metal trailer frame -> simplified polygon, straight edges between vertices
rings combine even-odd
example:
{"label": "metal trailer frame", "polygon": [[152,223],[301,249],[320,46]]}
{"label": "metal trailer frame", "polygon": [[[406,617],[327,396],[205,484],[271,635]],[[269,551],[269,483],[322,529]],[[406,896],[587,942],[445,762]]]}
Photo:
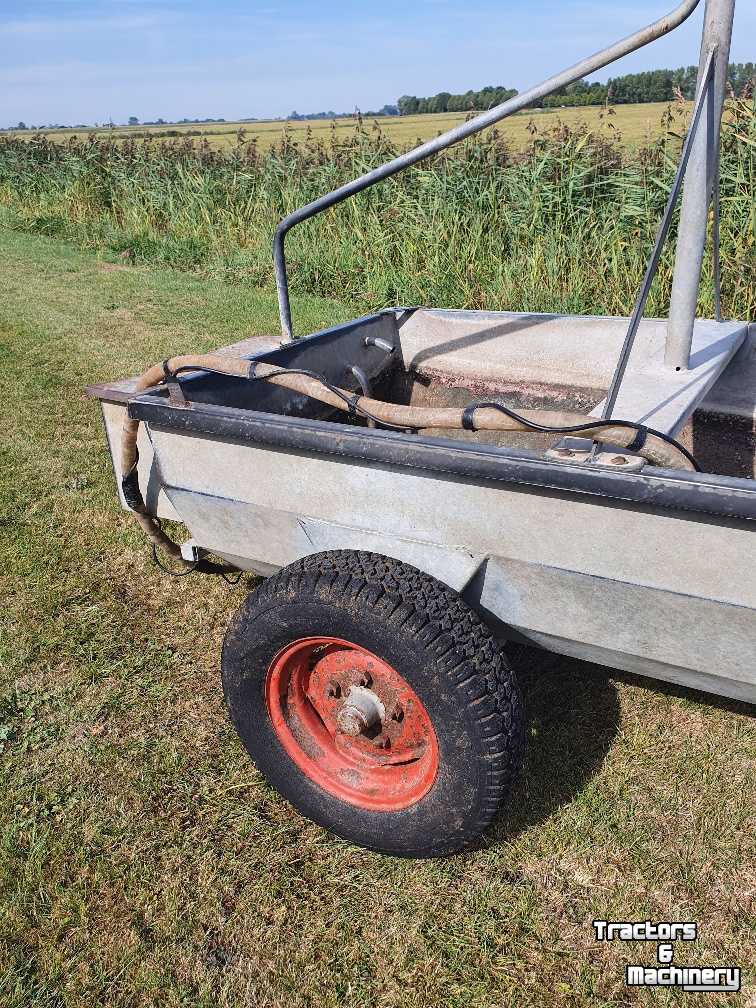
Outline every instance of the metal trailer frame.
{"label": "metal trailer frame", "polygon": [[[502,632],[558,652],[623,670],[751,702],[756,701],[756,536],[756,485],[753,480],[644,467],[638,471],[543,457],[528,451],[466,441],[357,427],[308,417],[297,394],[265,389],[265,400],[251,410],[243,405],[242,379],[234,392],[228,383],[207,375],[183,383],[191,405],[183,407],[153,393],[132,400],[127,409],[146,425],[144,485],[156,511],[162,493],[191,533],[189,558],[204,549],[243,569],[267,575],[309,554],[334,549],[366,550],[402,560],[450,585]],[[261,360],[290,367],[313,367],[335,382],[353,361],[378,385],[386,361],[407,359],[401,333],[424,313],[380,312],[258,356]],[[391,354],[365,342],[376,337],[392,346]]]}
{"label": "metal trailer frame", "polygon": [[[206,373],[181,380],[187,402],[174,401],[159,390],[134,398],[126,383],[91,389],[101,401],[119,487],[118,437],[124,414],[141,420],[139,480],[149,513],[183,520],[192,535],[186,556],[209,550],[241,568],[268,574],[304,556],[330,549],[365,549],[406,561],[451,586],[506,632],[564,654],[734,698],[756,701],[756,484],[752,479],[653,468],[624,450],[598,454],[575,439],[543,454],[514,447],[356,427],[313,414],[305,396]],[[243,355],[288,367],[308,367],[352,391],[385,381],[390,373],[437,369],[442,387],[462,387],[476,346],[486,343],[485,377],[496,390],[569,386],[588,402],[609,390],[591,415],[623,417],[678,436],[696,411],[746,420],[753,430],[756,330],[744,322],[695,320],[690,291],[698,289],[708,210],[716,180],[717,147],[734,0],[706,0],[697,97],[680,164],[634,312],[626,319],[390,308],[293,342],[283,240],[293,226],[672,30],[693,12],[699,0],[685,0],[669,15],[536,87],[286,216],[275,234],[274,257],[284,344]],[[642,318],[646,296],[683,180],[684,192],[670,321]]]}

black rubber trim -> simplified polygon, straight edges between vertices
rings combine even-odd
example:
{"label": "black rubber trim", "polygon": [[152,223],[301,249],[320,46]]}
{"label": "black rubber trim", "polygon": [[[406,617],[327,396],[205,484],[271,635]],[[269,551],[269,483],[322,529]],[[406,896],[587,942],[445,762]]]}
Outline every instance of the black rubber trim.
{"label": "black rubber trim", "polygon": [[149,394],[129,401],[128,416],[145,421],[158,429],[207,435],[224,441],[248,442],[285,450],[295,449],[401,467],[447,473],[472,479],[539,487],[638,504],[746,520],[756,520],[756,485],[753,481],[686,471],[648,467],[639,473],[627,474],[594,466],[560,463],[523,451],[368,428],[362,428],[331,422],[317,421],[200,403],[191,411],[176,408],[157,396]]}

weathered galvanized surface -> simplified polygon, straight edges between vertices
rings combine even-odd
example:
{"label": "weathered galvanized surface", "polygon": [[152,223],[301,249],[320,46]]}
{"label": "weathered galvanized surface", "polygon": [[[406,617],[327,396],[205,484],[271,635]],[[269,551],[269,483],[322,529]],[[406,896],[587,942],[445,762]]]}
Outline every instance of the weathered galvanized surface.
{"label": "weathered galvanized surface", "polygon": [[[756,698],[756,540],[753,523],[736,517],[754,511],[751,482],[645,469],[618,479],[595,466],[567,467],[541,460],[530,451],[372,431],[323,420],[302,397],[266,385],[207,376],[185,382],[191,406],[178,409],[153,392],[132,406],[151,418],[140,440],[140,484],[150,510],[185,521],[197,545],[265,575],[303,556],[335,548],[368,549],[409,562],[466,594],[471,602],[524,637],[556,651],[743,699]],[[516,401],[574,401],[587,409],[602,396],[627,320],[403,309],[366,317],[262,355],[287,367],[309,367],[353,389],[355,364],[399,401],[486,395],[499,388]],[[753,334],[705,401],[752,430],[754,407],[751,372],[756,365]],[[700,323],[703,341],[719,364],[745,334],[743,324]],[[636,348],[640,357],[662,353],[665,323],[650,319],[642,324]],[[124,404],[108,388],[100,390],[111,447],[117,439]],[[709,381],[704,360],[695,399]]]}
{"label": "weathered galvanized surface", "polygon": [[720,378],[705,397],[700,406],[702,412],[740,419],[748,422],[752,430],[756,430],[756,324],[750,324],[748,336]]}
{"label": "weathered galvanized surface", "polygon": [[316,454],[288,453],[153,429],[152,435],[169,495],[199,544],[228,557],[247,558],[245,565],[254,568],[259,558],[269,571],[307,554],[333,548],[371,549],[410,562],[460,590],[470,589],[481,608],[531,639],[582,658],[743,699],[756,699],[756,536],[748,523],[691,517],[685,513],[636,507],[544,491],[539,493],[434,474],[356,463]]}
{"label": "weathered galvanized surface", "polygon": [[[143,498],[149,512],[158,517],[173,520],[181,520],[164,491],[147,429],[142,425],[138,435],[138,461],[139,483]],[[123,422],[126,415],[126,404],[102,401],[101,408],[106,437],[113,463],[117,493],[122,507],[128,510],[121,486],[122,476],[120,453],[119,447]]]}
{"label": "weathered galvanized surface", "polygon": [[[627,319],[559,315],[428,310],[419,310],[403,325],[400,336],[405,367],[455,375],[473,374],[479,381],[517,383],[532,389],[534,383],[594,392],[607,387],[627,329]],[[667,324],[664,320],[642,320],[613,413],[614,418],[636,420],[673,435],[678,433],[746,339],[747,323],[696,320],[690,370],[679,373],[663,367]],[[590,414],[601,416],[603,395]]]}
{"label": "weathered galvanized surface", "polygon": [[[713,188],[718,181],[719,145],[722,107],[727,87],[727,76],[735,0],[706,0],[699,63],[697,90],[702,84],[707,60],[713,55],[713,74],[707,90],[701,125],[693,140],[690,162],[685,177],[685,185],[680,217],[670,307],[665,365],[669,368],[684,371],[688,368],[692,345],[694,321],[707,233],[707,223]],[[715,270],[715,284],[719,280]]]}

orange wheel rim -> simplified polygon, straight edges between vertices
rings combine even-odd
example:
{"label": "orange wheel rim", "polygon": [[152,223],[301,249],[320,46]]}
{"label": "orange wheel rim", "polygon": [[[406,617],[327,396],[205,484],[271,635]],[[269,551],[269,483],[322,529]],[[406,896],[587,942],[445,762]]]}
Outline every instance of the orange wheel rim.
{"label": "orange wheel rim", "polygon": [[278,652],[270,664],[265,683],[266,706],[276,735],[290,758],[308,778],[328,793],[352,805],[376,811],[398,811],[417,803],[430,789],[438,773],[438,747],[435,733],[427,710],[407,682],[390,665],[362,647],[332,636],[297,639]]}

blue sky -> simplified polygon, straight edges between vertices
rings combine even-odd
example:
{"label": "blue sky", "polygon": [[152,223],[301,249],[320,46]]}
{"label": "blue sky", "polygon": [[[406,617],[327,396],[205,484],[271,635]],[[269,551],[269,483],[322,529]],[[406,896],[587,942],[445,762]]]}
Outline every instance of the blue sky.
{"label": "blue sky", "polygon": [[[384,0],[380,3],[323,0],[316,4],[302,0],[97,0],[0,0],[0,127],[24,120],[27,124],[123,121],[133,114],[141,119],[221,116],[228,119],[287,115],[293,108],[301,112],[377,108],[404,93],[423,95],[500,84],[522,89],[673,8],[677,0],[606,0],[542,0]],[[681,30],[617,64],[612,73],[696,63],[703,2]],[[756,2],[738,0],[731,59],[738,61],[756,60]]]}

